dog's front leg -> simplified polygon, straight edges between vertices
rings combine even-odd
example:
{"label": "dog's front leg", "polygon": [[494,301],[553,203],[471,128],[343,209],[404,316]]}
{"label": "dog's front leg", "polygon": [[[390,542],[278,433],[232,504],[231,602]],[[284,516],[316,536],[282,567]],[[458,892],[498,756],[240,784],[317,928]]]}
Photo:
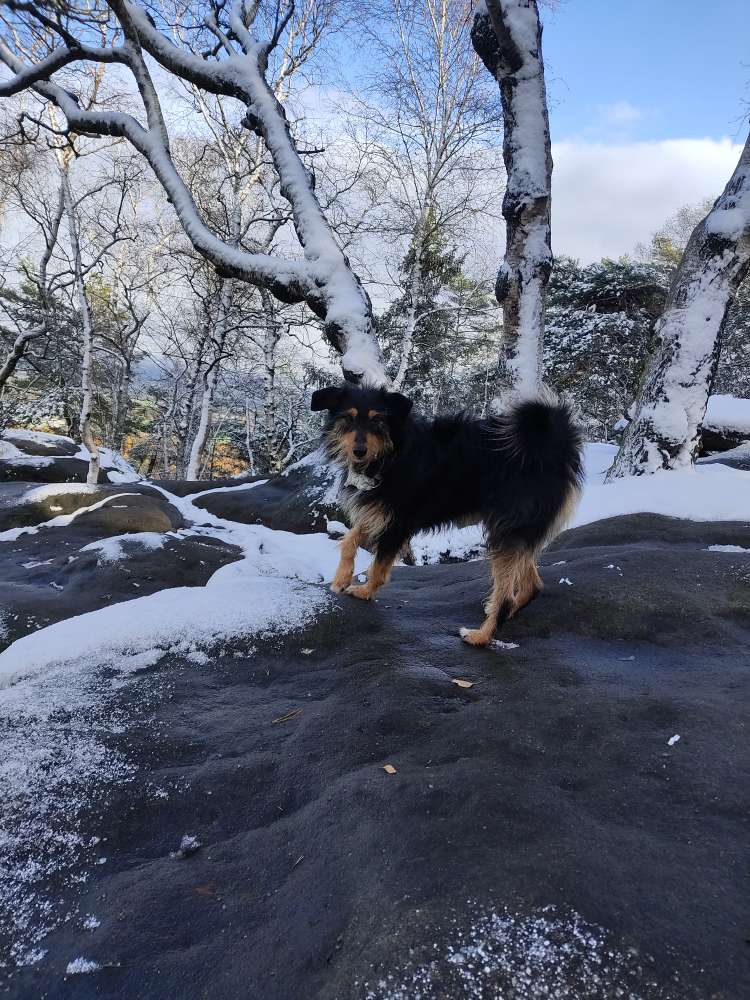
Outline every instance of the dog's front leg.
{"label": "dog's front leg", "polygon": [[330,588],[333,592],[338,593],[346,590],[352,580],[357,552],[363,538],[363,532],[355,525],[344,537],[340,543],[340,560]]}
{"label": "dog's front leg", "polygon": [[345,592],[349,595],[362,600],[371,600],[379,588],[388,582],[391,570],[398,554],[398,549],[396,552],[385,554],[378,551],[374,560],[368,570],[366,583],[361,585],[349,586]]}

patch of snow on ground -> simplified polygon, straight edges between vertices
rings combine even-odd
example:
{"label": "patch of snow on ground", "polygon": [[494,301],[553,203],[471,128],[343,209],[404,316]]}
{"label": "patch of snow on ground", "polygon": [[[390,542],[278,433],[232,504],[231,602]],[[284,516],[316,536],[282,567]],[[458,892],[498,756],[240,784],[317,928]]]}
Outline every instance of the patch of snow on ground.
{"label": "patch of snow on ground", "polygon": [[69,962],[66,968],[66,975],[86,974],[97,971],[102,967],[96,961],[90,960],[83,957],[79,957]]}
{"label": "patch of snow on ground", "polygon": [[46,499],[65,494],[86,494],[95,493],[99,487],[93,485],[89,485],[81,483],[51,483],[32,488],[21,497],[18,502],[22,504],[38,503]]}
{"label": "patch of snow on ground", "polygon": [[479,524],[458,528],[450,528],[432,533],[421,533],[412,539],[412,549],[417,566],[445,561],[478,559],[483,555],[485,548],[483,530]]}
{"label": "patch of snow on ground", "polygon": [[125,545],[129,544],[143,547],[150,550],[155,550],[163,548],[167,536],[158,532],[146,531],[148,532],[127,533],[98,540],[81,547],[80,552],[95,551],[100,552],[99,564],[119,562],[126,557]]}
{"label": "patch of snow on ground", "polygon": [[703,464],[692,469],[661,471],[648,475],[625,477],[608,484],[587,480],[580,503],[569,526],[574,527],[615,516],[646,512],[699,521],[747,521],[750,517],[750,473],[718,464]]}
{"label": "patch of snow on ground", "polygon": [[30,456],[25,454],[9,441],[4,439],[0,441],[0,460],[8,462],[15,466],[33,468],[42,468],[53,464],[55,458],[44,456]]}
{"label": "patch of snow on ground", "polygon": [[[59,913],[55,895],[48,894],[49,879],[85,880],[85,869],[97,863],[95,846],[82,840],[80,818],[105,803],[113,788],[133,778],[130,762],[107,746],[109,736],[131,726],[138,701],[129,694],[127,716],[117,708],[117,693],[135,680],[141,693],[158,686],[160,674],[142,673],[168,650],[187,654],[192,663],[206,662],[202,652],[234,638],[288,631],[306,624],[332,601],[322,582],[331,579],[338,561],[338,546],[324,534],[302,536],[226,521],[192,506],[189,500],[161,491],[188,519],[204,526],[185,529],[189,533],[219,538],[244,550],[244,559],[217,570],[205,587],[173,588],[58,622],[16,641],[0,655],[0,809],[6,825],[0,836],[0,934],[13,942],[9,961],[17,965],[26,961],[49,931],[68,915]],[[364,569],[370,557],[362,551],[356,568]]]}
{"label": "patch of snow on ground", "polygon": [[[111,735],[127,728],[136,717],[143,725],[143,710],[132,699],[124,710],[119,705],[117,687],[99,671],[87,670],[85,665],[72,663],[48,672],[41,683],[24,681],[0,691],[0,810],[4,820],[0,835],[0,935],[9,947],[0,957],[0,967],[31,964],[39,954],[39,945],[50,930],[72,915],[59,911],[59,895],[50,880],[70,886],[86,879],[81,867],[95,864],[99,853],[97,842],[84,833],[84,817],[90,809],[104,806],[112,788],[132,780],[135,771],[122,755],[109,746]],[[140,684],[145,699],[158,682],[152,677]]]}
{"label": "patch of snow on ground", "polygon": [[204,496],[227,492],[244,491],[267,484],[268,479],[263,479],[250,483],[244,483],[234,486],[210,488],[205,490],[190,494],[185,498],[191,501],[193,501]]}
{"label": "patch of snow on ground", "polygon": [[61,442],[72,446],[74,442],[70,437],[43,432],[36,431],[17,428],[12,428],[3,432],[3,438],[10,441],[18,441],[22,443],[25,441],[47,447],[55,447]]}
{"label": "patch of snow on ground", "polygon": [[724,545],[720,544],[717,544],[708,546],[706,551],[729,553],[745,553],[750,554],[750,549],[742,546],[729,544]]}
{"label": "patch of snow on ground", "polygon": [[[444,926],[425,928],[420,940],[431,942],[422,949],[414,948],[405,966],[390,973],[380,973],[376,981],[355,982],[367,1000],[427,1000],[434,997],[485,1000],[491,997],[518,1000],[599,1000],[603,997],[622,997],[631,1000],[681,1000],[686,996],[677,976],[672,974],[670,987],[661,987],[654,982],[653,966],[648,957],[617,946],[605,929],[587,922],[576,912],[562,913],[551,905],[523,915],[506,909],[474,912],[465,918],[449,917]],[[669,979],[665,971],[662,981]]]}
{"label": "patch of snow on ground", "polygon": [[106,497],[89,506],[80,508],[69,514],[59,515],[37,526],[30,526],[8,529],[0,533],[0,541],[14,541],[19,537],[25,534],[35,534],[42,528],[46,529],[53,527],[68,526],[77,518],[86,513],[94,511],[108,503],[127,496],[139,496],[135,493],[121,493]]}

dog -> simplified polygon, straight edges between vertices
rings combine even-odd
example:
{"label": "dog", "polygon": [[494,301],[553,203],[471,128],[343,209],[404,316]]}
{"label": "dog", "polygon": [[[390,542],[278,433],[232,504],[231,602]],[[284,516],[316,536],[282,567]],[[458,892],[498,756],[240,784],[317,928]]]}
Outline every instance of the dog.
{"label": "dog", "polygon": [[[369,601],[388,580],[394,563],[415,533],[453,525],[484,524],[493,587],[485,606],[485,620],[479,628],[458,630],[464,642],[474,646],[487,646],[503,623],[538,595],[543,585],[536,564],[540,552],[564,526],[578,503],[582,479],[581,439],[568,404],[550,394],[512,405],[505,414],[480,420],[463,413],[427,419],[412,416],[412,401],[400,393],[345,384],[318,389],[311,397],[312,411],[329,411],[322,436],[328,459],[340,467],[343,474],[341,498],[352,527],[340,543],[341,557],[330,589]],[[364,584],[352,584],[356,553],[361,545],[375,553]]]}

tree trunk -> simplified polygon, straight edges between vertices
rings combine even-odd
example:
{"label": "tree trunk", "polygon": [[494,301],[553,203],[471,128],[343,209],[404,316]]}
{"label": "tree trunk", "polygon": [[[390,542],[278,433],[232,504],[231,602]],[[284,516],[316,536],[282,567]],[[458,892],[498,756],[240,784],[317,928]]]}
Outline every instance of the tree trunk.
{"label": "tree trunk", "polygon": [[542,379],[542,353],[546,291],[552,264],[550,218],[552,160],[541,41],[542,31],[536,0],[487,0],[476,12],[471,34],[475,51],[499,83],[504,119],[503,156],[508,179],[502,209],[506,224],[506,253],[496,281],[496,298],[503,308],[503,357],[497,385],[501,404],[511,396],[525,397],[538,393]]}
{"label": "tree trunk", "polygon": [[199,422],[195,437],[192,443],[186,476],[187,480],[198,480],[202,456],[209,430],[212,406],[220,368],[228,327],[228,316],[231,305],[233,286],[233,279],[226,279],[222,282],[215,333],[216,343],[214,359],[204,375],[204,383]]}
{"label": "tree trunk", "polygon": [[82,377],[82,399],[80,415],[80,430],[81,438],[90,455],[87,477],[87,484],[94,485],[98,482],[100,467],[100,458],[91,423],[91,412],[93,401],[93,328],[91,313],[84,282],[77,221],[67,170],[63,174],[64,194],[70,241],[73,256],[75,283],[81,322],[83,344]]}
{"label": "tree trunk", "polygon": [[46,332],[48,324],[44,323],[39,326],[22,332],[17,336],[0,369],[0,393],[10,377],[25,354],[27,346],[32,340]]}
{"label": "tree trunk", "polygon": [[130,387],[132,379],[132,357],[125,356],[122,360],[122,364],[119,375],[115,397],[112,440],[112,448],[121,453],[124,445],[125,427],[130,400]]}
{"label": "tree trunk", "polygon": [[45,235],[45,248],[39,261],[38,286],[39,297],[42,305],[43,321],[36,326],[21,332],[16,338],[0,370],[0,393],[23,358],[31,341],[47,333],[50,325],[50,299],[47,273],[50,260],[58,238],[59,228],[65,209],[65,186],[64,175],[61,174],[61,182],[58,192],[58,200],[55,214],[52,219],[49,235]]}
{"label": "tree trunk", "polygon": [[656,347],[648,365],[636,403],[633,418],[625,432],[620,449],[607,478],[611,480],[617,477],[692,466],[697,456],[704,416],[721,349],[722,335],[728,312],[740,285],[750,269],[750,135],[730,181],[707,215],[693,231],[672,284],[666,307],[656,326]]}

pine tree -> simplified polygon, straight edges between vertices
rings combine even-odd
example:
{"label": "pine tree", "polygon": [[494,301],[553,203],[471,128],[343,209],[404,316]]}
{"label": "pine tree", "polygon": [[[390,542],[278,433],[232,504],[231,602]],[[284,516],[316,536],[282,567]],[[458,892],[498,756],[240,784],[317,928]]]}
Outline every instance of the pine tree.
{"label": "pine tree", "polygon": [[[487,375],[494,379],[500,319],[489,282],[473,281],[464,272],[464,260],[435,227],[428,227],[421,248],[420,258],[421,276],[415,310],[415,326],[409,362],[401,389],[414,400],[420,410],[430,413],[460,409],[470,409],[480,412],[486,407]],[[405,329],[411,304],[411,279],[416,250],[414,239],[400,266],[402,293],[380,318],[378,333],[391,376],[397,371],[401,357]]]}
{"label": "pine tree", "polygon": [[650,349],[654,323],[663,309],[666,293],[663,275],[656,268],[624,257],[615,261],[608,259],[583,267],[578,261],[562,256],[555,261],[548,290],[548,306],[544,352],[546,379],[552,387],[567,394],[574,401],[588,426],[587,433],[598,438],[608,438],[634,398],[645,359]]}

